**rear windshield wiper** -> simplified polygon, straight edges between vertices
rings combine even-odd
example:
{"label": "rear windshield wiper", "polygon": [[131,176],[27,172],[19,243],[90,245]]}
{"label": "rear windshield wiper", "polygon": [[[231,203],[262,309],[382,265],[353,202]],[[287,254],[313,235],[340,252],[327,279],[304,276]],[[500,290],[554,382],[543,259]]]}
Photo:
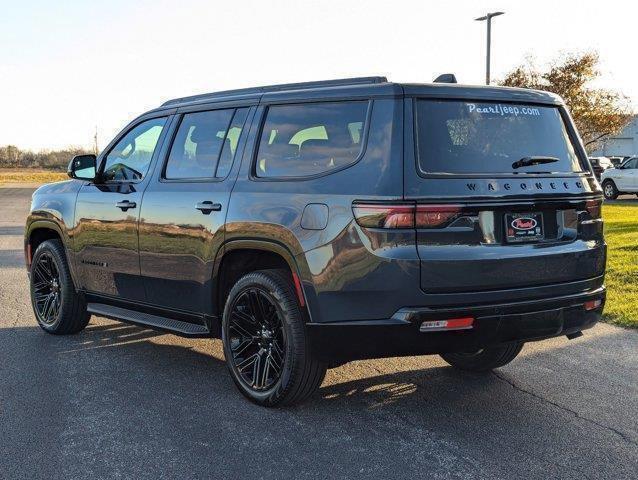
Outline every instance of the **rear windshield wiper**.
{"label": "rear windshield wiper", "polygon": [[555,157],[532,156],[528,157],[525,157],[517,161],[512,164],[512,168],[515,169],[523,167],[559,162],[560,160]]}

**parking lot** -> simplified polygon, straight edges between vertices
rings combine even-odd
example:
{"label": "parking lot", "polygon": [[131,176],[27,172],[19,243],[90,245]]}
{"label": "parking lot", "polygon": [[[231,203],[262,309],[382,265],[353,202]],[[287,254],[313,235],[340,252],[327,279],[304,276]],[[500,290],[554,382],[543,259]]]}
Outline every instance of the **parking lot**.
{"label": "parking lot", "polygon": [[305,404],[290,409],[270,410],[251,405],[237,391],[227,373],[219,340],[189,340],[96,317],[80,335],[65,337],[48,336],[37,327],[31,311],[22,251],[22,228],[33,188],[0,188],[0,478],[469,478],[608,479],[635,478],[638,467],[638,332],[601,324],[573,342],[562,338],[527,345],[515,361],[493,374],[477,375],[456,372],[437,357],[399,358],[351,363],[330,371],[319,393]]}

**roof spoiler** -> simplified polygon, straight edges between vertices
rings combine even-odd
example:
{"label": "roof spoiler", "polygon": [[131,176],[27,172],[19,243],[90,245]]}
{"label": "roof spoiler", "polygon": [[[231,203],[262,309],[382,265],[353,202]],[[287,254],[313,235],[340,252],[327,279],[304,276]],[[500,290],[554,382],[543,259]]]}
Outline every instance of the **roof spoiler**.
{"label": "roof spoiler", "polygon": [[446,73],[438,76],[434,79],[434,83],[454,83],[454,84],[458,83],[456,78],[454,74],[450,73]]}

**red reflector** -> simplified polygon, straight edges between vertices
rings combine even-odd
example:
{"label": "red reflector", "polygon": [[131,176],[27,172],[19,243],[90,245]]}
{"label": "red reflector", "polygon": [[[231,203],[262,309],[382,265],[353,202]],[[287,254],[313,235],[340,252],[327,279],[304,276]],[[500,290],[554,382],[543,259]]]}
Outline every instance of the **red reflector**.
{"label": "red reflector", "polygon": [[28,243],[27,246],[27,252],[26,250],[27,258],[27,264],[30,268],[32,261],[32,248],[30,243]]}
{"label": "red reflector", "polygon": [[435,228],[443,226],[460,214],[461,210],[461,206],[457,205],[418,205],[416,208],[416,228]]}
{"label": "red reflector", "polygon": [[353,207],[353,213],[358,224],[364,227],[371,228],[399,229],[414,228],[414,206],[410,205],[385,205],[363,204],[355,204]]}
{"label": "red reflector", "polygon": [[591,300],[584,303],[584,307],[587,311],[597,309],[602,303],[603,302],[599,299],[595,300]]}
{"label": "red reflector", "polygon": [[425,321],[421,323],[420,330],[422,332],[448,330],[461,330],[473,328],[474,317],[463,317],[445,320]]}
{"label": "red reflector", "polygon": [[302,286],[300,280],[298,276],[294,271],[292,275],[295,288],[301,308],[305,306],[305,300],[304,298]]}

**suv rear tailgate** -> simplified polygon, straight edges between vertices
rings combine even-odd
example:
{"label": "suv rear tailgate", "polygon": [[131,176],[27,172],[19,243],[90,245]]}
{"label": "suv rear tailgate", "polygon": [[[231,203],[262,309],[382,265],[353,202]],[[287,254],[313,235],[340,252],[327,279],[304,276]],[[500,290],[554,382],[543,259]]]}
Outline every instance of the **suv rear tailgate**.
{"label": "suv rear tailgate", "polygon": [[[527,105],[502,102],[406,98],[406,122],[414,121],[414,128],[405,132],[404,199],[416,202],[417,249],[421,267],[421,288],[428,297],[428,305],[457,305],[507,301],[518,299],[572,294],[600,286],[605,265],[605,247],[602,231],[600,186],[593,177],[583,148],[565,110],[559,105]],[[518,228],[527,230],[528,235],[519,236]]]}

